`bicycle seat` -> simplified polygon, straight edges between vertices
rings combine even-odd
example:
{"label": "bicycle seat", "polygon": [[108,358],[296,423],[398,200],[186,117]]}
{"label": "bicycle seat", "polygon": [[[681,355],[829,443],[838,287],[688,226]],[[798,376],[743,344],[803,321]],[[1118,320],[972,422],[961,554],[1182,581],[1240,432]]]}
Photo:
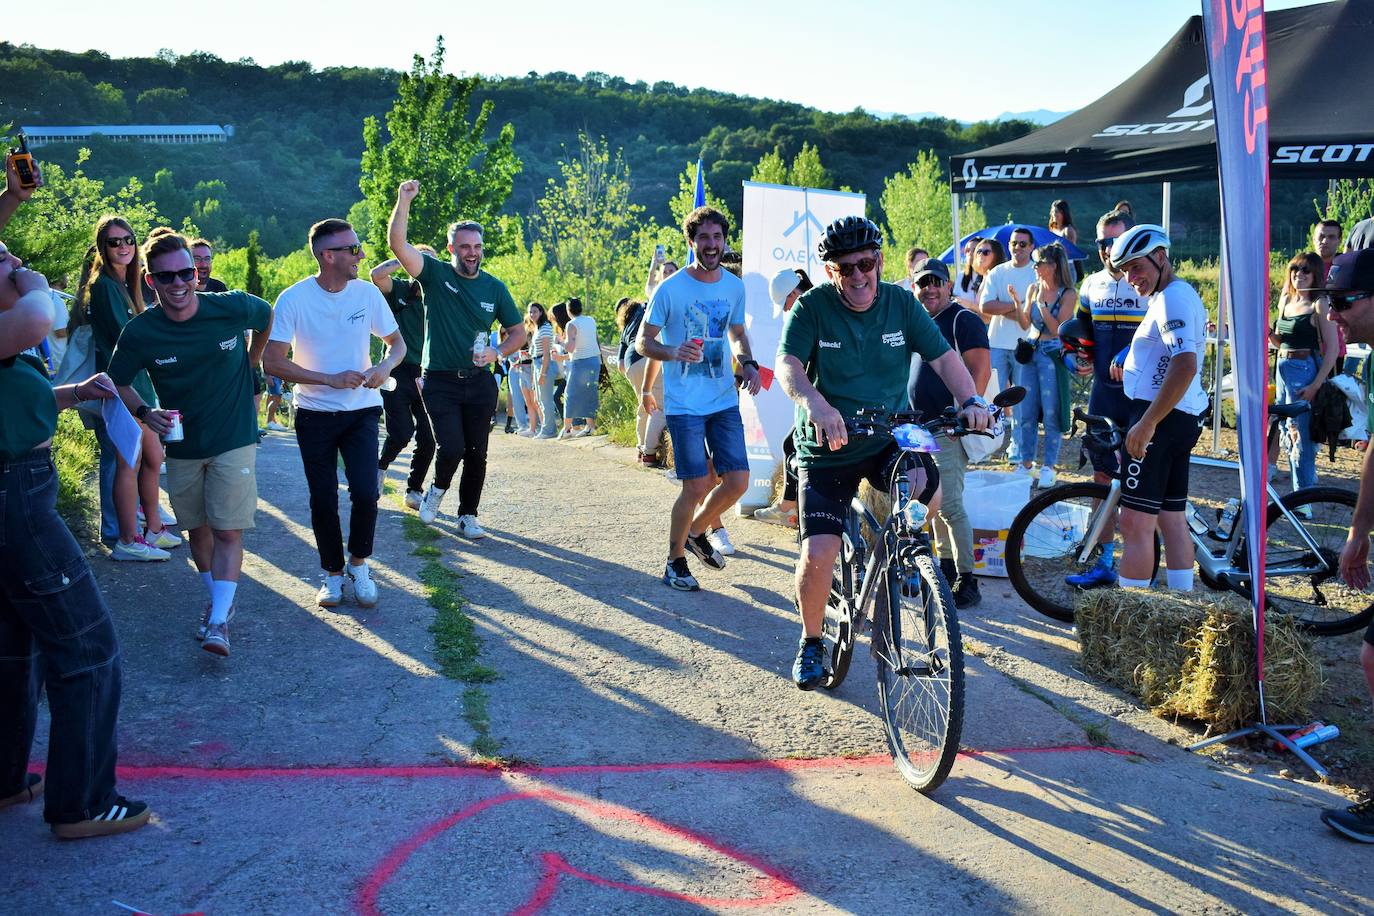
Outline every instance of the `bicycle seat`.
{"label": "bicycle seat", "polygon": [[1283,404],[1270,404],[1268,408],[1270,416],[1282,419],[1290,419],[1310,411],[1312,405],[1303,399]]}

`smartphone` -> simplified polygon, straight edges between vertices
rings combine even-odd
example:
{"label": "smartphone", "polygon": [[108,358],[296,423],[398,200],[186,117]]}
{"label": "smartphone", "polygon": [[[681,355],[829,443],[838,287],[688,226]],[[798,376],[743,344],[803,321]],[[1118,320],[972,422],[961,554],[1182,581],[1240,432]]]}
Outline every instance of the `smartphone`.
{"label": "smartphone", "polygon": [[662,261],[665,256],[665,247],[661,244],[657,244],[655,250],[654,259],[657,261]]}
{"label": "smartphone", "polygon": [[26,138],[23,133],[19,133],[19,148],[9,151],[21,188],[30,189],[37,187],[37,178],[33,157],[28,151]]}

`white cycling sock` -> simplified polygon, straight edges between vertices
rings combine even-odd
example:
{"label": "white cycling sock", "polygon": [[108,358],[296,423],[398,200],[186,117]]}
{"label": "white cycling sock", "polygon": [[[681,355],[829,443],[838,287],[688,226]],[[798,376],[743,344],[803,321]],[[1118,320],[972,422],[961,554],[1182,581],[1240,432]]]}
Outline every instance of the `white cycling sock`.
{"label": "white cycling sock", "polygon": [[1151,585],[1150,579],[1132,579],[1122,576],[1118,576],[1118,585],[1122,588],[1143,588],[1148,589]]}
{"label": "white cycling sock", "polygon": [[215,580],[212,585],[212,605],[209,623],[212,625],[223,624],[227,622],[229,610],[233,602],[238,582]]}
{"label": "white cycling sock", "polygon": [[1194,572],[1192,568],[1178,570],[1172,569],[1166,569],[1166,580],[1168,589],[1183,592],[1193,592],[1194,580]]}

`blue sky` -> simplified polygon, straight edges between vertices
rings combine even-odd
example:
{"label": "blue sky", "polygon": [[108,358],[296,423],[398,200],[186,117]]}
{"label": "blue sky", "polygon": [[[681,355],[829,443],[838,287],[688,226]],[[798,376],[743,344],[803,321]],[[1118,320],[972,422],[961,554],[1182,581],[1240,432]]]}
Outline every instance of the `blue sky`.
{"label": "blue sky", "polygon": [[[182,5],[169,15],[149,21],[138,6],[121,7],[106,0],[64,0],[57,15],[7,16],[4,40],[79,51],[97,47],[114,56],[148,56],[165,47],[181,53],[202,49],[229,60],[250,57],[263,64],[305,59],[318,66],[350,65],[407,68],[414,53],[429,53],[437,33],[445,35],[452,70],[487,75],[520,75],[532,71],[605,72],[631,80],[660,81],[793,101],[832,111],[934,112],[967,120],[994,117],[1005,111],[1076,109],[1105,93],[1145,63],[1199,6],[1198,0],[1062,0],[1058,2],[1010,2],[1006,0],[875,0],[866,4],[804,0],[747,3],[701,0],[691,5],[613,2],[576,4],[560,0],[517,0],[508,3],[410,2],[387,4],[342,0],[308,4],[262,0]],[[1266,10],[1306,5],[1302,0],[1268,0]],[[398,11],[391,19],[376,16],[378,9]]]}

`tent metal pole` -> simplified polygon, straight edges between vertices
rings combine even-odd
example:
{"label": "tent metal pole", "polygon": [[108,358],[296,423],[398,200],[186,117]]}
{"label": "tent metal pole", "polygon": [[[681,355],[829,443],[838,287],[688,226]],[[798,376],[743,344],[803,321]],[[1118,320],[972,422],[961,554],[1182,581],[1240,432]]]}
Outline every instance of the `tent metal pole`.
{"label": "tent metal pole", "polygon": [[1171,235],[1170,223],[1171,221],[1171,182],[1162,182],[1162,209],[1161,224],[1165,231],[1165,235]]}
{"label": "tent metal pole", "polygon": [[1223,226],[1219,267],[1218,300],[1213,371],[1212,455],[1216,456],[1221,455],[1220,434],[1223,404],[1222,382],[1224,374],[1224,364],[1225,344],[1229,336],[1229,314],[1230,302],[1225,241],[1225,230]]}
{"label": "tent metal pole", "polygon": [[951,191],[951,197],[952,219],[954,267],[953,273],[957,276],[961,271],[962,247],[959,243],[961,238],[960,217],[960,196],[959,192]]}

